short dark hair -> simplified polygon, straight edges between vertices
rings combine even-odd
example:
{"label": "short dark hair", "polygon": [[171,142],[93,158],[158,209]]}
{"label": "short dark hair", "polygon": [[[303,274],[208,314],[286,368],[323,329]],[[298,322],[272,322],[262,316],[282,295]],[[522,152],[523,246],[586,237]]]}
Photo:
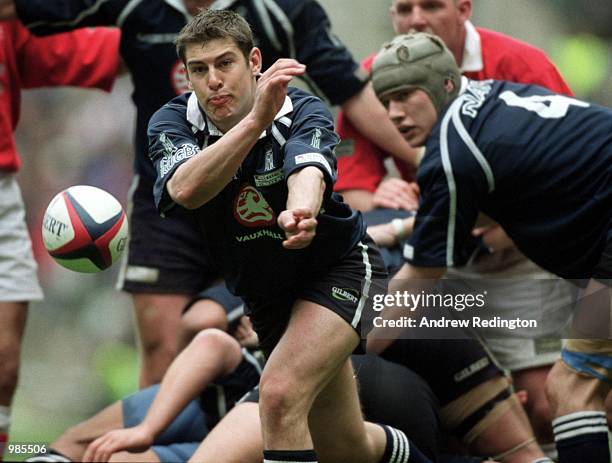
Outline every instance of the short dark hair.
{"label": "short dark hair", "polygon": [[249,25],[243,17],[233,11],[227,10],[218,10],[206,9],[201,11],[188,23],[183,27],[175,41],[177,52],[181,60],[186,64],[186,59],[185,54],[187,45],[196,43],[203,45],[213,40],[229,38],[233,40],[248,61],[250,53],[254,46],[253,34]]}

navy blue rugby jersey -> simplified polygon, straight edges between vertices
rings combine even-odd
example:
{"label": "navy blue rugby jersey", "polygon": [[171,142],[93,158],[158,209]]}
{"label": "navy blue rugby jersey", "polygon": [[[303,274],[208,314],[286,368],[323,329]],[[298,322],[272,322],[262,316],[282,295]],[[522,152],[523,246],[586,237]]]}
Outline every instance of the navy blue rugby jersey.
{"label": "navy blue rugby jersey", "polygon": [[258,349],[252,349],[242,348],[243,359],[233,372],[226,376],[213,381],[204,389],[200,395],[200,404],[205,413],[207,429],[212,430],[225,415],[247,394],[258,385],[265,362],[265,357],[262,351]]}
{"label": "navy blue rugby jersey", "polygon": [[426,146],[426,154],[419,168],[418,179],[422,197],[413,235],[403,254],[413,265],[426,267],[464,265],[474,248],[470,234],[480,210],[500,223],[522,252],[542,267],[565,278],[588,278],[599,260],[612,225],[612,110],[553,93],[541,87],[498,81],[469,81],[463,92],[446,110],[434,128]]}
{"label": "navy blue rugby jersey", "polygon": [[[360,214],[351,210],[333,190],[336,174],[336,161],[333,151],[339,140],[335,133],[331,114],[319,99],[299,89],[290,88],[284,104],[271,127],[264,132],[228,185],[214,198],[196,211],[203,233],[203,238],[214,261],[219,263],[229,288],[233,293],[250,301],[257,301],[296,290],[309,273],[322,269],[346,255],[364,237],[365,228]],[[191,93],[176,98],[159,110],[152,118],[149,125],[150,156],[158,172],[158,178],[154,188],[155,201],[161,212],[169,212],[176,206],[166,192],[166,184],[178,166],[223,135],[208,119],[200,109],[195,94]],[[294,172],[306,166],[315,166],[323,172],[326,184],[322,210],[318,217],[317,235],[309,246],[300,250],[286,250],[281,245],[286,236],[277,224],[278,214],[286,209],[287,193],[286,179]]]}
{"label": "navy blue rugby jersey", "polygon": [[[185,8],[182,0],[23,0],[16,0],[18,16],[29,29],[37,35],[54,33],[86,26],[107,25],[120,27],[122,32],[120,51],[131,74],[134,86],[133,99],[137,109],[135,173],[140,174],[142,180],[153,184],[156,175],[147,157],[147,124],[154,112],[174,97],[188,90],[184,67],[177,56],[174,41],[178,33],[191,17]],[[340,104],[359,92],[365,84],[366,77],[343,44],[330,31],[330,22],[323,8],[314,0],[216,0],[211,8],[230,9],[242,14],[252,27],[257,46],[262,50],[264,70],[280,58],[291,57],[307,65],[306,81],[319,96],[325,95],[332,104]]]}

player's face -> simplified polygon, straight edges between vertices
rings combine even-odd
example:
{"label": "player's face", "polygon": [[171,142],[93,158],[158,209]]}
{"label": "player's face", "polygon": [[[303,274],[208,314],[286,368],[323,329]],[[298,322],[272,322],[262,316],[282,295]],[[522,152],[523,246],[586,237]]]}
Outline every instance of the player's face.
{"label": "player's face", "polygon": [[225,132],[237,124],[251,110],[254,100],[256,84],[255,77],[261,69],[261,55],[258,49],[254,48],[247,60],[233,40],[229,38],[213,40],[205,44],[189,44],[185,51],[185,57],[189,86],[195,93],[199,103],[213,123],[221,130]]}
{"label": "player's face", "polygon": [[464,24],[471,14],[471,0],[393,0],[390,12],[395,33],[402,34],[413,32],[427,32],[439,36],[451,50],[462,50],[464,38]]}
{"label": "player's face", "polygon": [[413,147],[419,147],[425,144],[437,120],[438,116],[435,108],[430,98],[427,93],[420,89],[413,89],[411,90],[403,90],[391,93],[383,99],[383,103],[387,111],[389,117],[404,139]]}

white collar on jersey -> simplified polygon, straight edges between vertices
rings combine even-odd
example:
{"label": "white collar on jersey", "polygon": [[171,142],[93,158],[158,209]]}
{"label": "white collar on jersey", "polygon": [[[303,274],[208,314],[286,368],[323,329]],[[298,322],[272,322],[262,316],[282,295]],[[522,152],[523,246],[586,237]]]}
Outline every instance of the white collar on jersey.
{"label": "white collar on jersey", "polygon": [[216,0],[211,4],[210,9],[224,9],[228,8],[238,0]]}
{"label": "white collar on jersey", "polygon": [[[184,4],[184,0],[164,0],[166,3],[180,12],[187,18],[187,20],[191,19],[192,17],[186,9]],[[215,0],[208,8],[221,10],[229,8],[229,7],[238,0]]]}
{"label": "white collar on jersey", "polygon": [[461,76],[461,80],[460,87],[458,95],[462,95],[466,90],[469,83],[469,79],[467,77],[463,76]]}
{"label": "white collar on jersey", "polygon": [[[195,92],[192,92],[188,99],[186,113],[186,117],[188,122],[201,131],[208,129],[208,133],[213,136],[223,136],[223,132],[218,129],[202,110],[201,112]],[[293,111],[293,107],[291,99],[287,95],[281,108],[274,118],[275,121],[285,116]],[[260,135],[260,139],[266,136],[266,130]]]}
{"label": "white collar on jersey", "polygon": [[461,72],[477,72],[483,70],[483,62],[481,42],[480,36],[474,25],[469,21],[465,22],[466,35],[461,66]]}

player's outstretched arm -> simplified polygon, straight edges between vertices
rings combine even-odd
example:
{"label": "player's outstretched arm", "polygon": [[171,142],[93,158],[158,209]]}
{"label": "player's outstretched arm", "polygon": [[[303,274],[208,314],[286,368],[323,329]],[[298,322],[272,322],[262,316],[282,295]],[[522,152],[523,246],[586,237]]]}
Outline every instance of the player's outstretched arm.
{"label": "player's outstretched arm", "polygon": [[[282,59],[277,61],[258,78],[253,106],[250,112],[215,143],[203,150],[201,154],[193,157],[179,167],[167,184],[168,192],[173,201],[186,208],[193,209],[200,207],[214,197],[227,185],[257,141],[263,130],[269,126],[284,103],[288,85],[293,77],[304,74],[305,66],[292,59]],[[254,71],[259,70],[260,64],[256,64]]]}
{"label": "player's outstretched arm", "polygon": [[301,249],[307,247],[315,237],[317,222],[316,218],[321,208],[325,186],[323,174],[321,170],[313,166],[309,166],[294,173],[287,179],[288,189],[287,209],[278,215],[278,224],[285,232],[287,238],[282,245],[287,249]]}
{"label": "player's outstretched arm", "polygon": [[188,403],[196,397],[214,379],[228,375],[238,366],[242,358],[240,346],[237,341],[225,332],[215,329],[207,329],[198,334],[190,344],[178,355],[169,368],[162,382],[158,393],[142,423],[134,427],[111,431],[92,442],[85,453],[83,461],[108,461],[113,454],[121,450],[142,451],[151,446],[156,436],[164,430]]}

